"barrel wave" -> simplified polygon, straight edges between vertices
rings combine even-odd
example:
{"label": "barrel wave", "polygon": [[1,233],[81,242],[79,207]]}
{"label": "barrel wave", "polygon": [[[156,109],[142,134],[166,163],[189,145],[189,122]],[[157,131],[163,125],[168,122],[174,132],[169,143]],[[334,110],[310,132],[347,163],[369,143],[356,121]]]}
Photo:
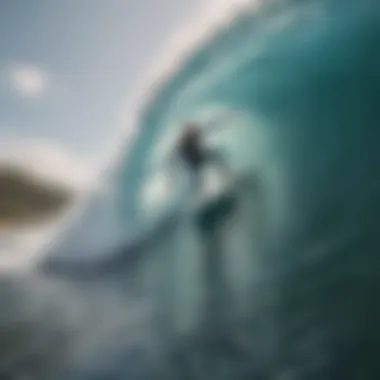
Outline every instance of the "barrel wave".
{"label": "barrel wave", "polygon": [[[59,304],[64,311],[49,316],[60,338],[49,342],[56,366],[46,369],[37,358],[39,379],[60,373],[64,380],[127,379],[295,379],[377,379],[380,375],[378,359],[380,352],[379,306],[376,297],[380,287],[378,251],[380,247],[378,213],[380,204],[379,53],[379,5],[374,1],[305,1],[244,2],[231,7],[227,15],[211,22],[198,41],[179,55],[173,56],[172,63],[152,86],[137,115],[137,133],[119,157],[113,186],[116,194],[109,207],[118,213],[118,239],[114,237],[102,254],[82,256],[78,250],[74,259],[52,252],[20,286],[40,289],[40,282],[55,284],[50,293],[42,297],[41,305]],[[163,164],[183,121],[192,120],[205,123],[226,112],[236,115],[226,128],[215,134],[208,143],[223,150],[237,178],[231,184],[210,180],[218,185],[195,207],[189,207],[184,174],[178,176],[179,185],[167,184]],[[64,251],[73,240],[66,236],[59,247]],[[216,177],[211,168],[205,180]],[[95,208],[90,201],[87,213]]]}
{"label": "barrel wave", "polygon": [[[214,143],[225,148],[236,171],[255,175],[260,192],[245,189],[245,201],[253,203],[239,207],[250,211],[238,217],[226,227],[219,241],[210,243],[224,258],[224,270],[214,261],[214,271],[223,272],[229,280],[214,279],[225,303],[213,307],[214,314],[191,293],[177,297],[179,320],[189,319],[187,327],[202,326],[203,316],[193,316],[195,310],[212,315],[213,328],[220,324],[220,331],[233,331],[251,341],[256,350],[250,351],[252,368],[236,365],[235,369],[270,378],[372,378],[379,371],[374,361],[379,349],[377,318],[379,307],[372,297],[378,288],[376,277],[378,267],[377,234],[378,173],[379,169],[377,91],[379,87],[376,49],[379,33],[375,20],[378,15],[378,6],[372,2],[284,1],[247,8],[229,23],[223,25],[182,63],[179,70],[162,85],[147,103],[141,116],[141,133],[132,151],[122,180],[124,193],[132,194],[125,204],[127,215],[140,220],[147,205],[140,199],[145,180],[158,171],[155,150],[184,119],[206,120],[222,110],[228,109],[240,112],[241,119],[234,124],[233,131],[222,133]],[[170,263],[177,262],[176,290],[195,288],[201,280],[196,275],[206,263],[204,245],[191,248],[190,227],[183,227],[185,231],[175,249],[175,259],[169,259],[160,270],[168,276]],[[215,343],[208,353],[199,354],[207,363],[223,344]],[[234,338],[226,345],[232,350]],[[232,306],[234,316],[227,315]],[[206,343],[199,343],[199,347],[208,347]]]}

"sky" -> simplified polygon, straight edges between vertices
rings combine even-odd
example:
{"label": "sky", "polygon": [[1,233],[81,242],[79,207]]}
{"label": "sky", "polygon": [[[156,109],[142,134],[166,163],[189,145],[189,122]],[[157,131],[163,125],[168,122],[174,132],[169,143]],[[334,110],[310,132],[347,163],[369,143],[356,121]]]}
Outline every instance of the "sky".
{"label": "sky", "polygon": [[[69,166],[68,157],[79,159],[84,165],[97,160],[120,136],[119,116],[138,88],[138,84],[144,81],[144,70],[154,68],[154,60],[168,41],[185,22],[197,14],[200,8],[208,0],[5,0],[0,2],[0,141],[2,153],[8,152],[24,154],[27,162],[38,151],[37,165],[54,168],[61,167],[64,172]],[[40,157],[42,149],[46,149],[46,160]],[[14,149],[21,144],[22,149]]]}

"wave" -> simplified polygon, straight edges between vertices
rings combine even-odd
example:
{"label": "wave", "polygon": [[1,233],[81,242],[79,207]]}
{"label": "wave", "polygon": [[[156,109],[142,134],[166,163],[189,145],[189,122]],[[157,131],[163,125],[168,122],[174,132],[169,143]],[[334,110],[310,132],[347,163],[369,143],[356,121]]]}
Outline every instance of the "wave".
{"label": "wave", "polygon": [[[250,303],[255,304],[256,314],[252,317],[260,334],[250,335],[257,343],[260,360],[265,377],[287,376],[297,378],[355,378],[359,372],[368,378],[379,370],[370,361],[379,346],[375,317],[378,308],[371,302],[370,289],[376,286],[372,278],[378,267],[375,253],[378,245],[375,228],[377,218],[373,212],[378,202],[377,112],[376,108],[378,81],[376,45],[379,31],[375,21],[379,10],[375,2],[305,1],[280,1],[264,4],[259,8],[247,8],[236,17],[215,29],[188,56],[160,83],[144,106],[140,119],[139,137],[129,153],[129,160],[120,179],[123,196],[124,215],[143,225],[145,204],[141,197],[141,188],[157,170],[154,148],[178,129],[183,120],[209,120],[220,109],[238,111],[242,116],[235,126],[235,141],[221,134],[218,144],[227,150],[236,168],[241,163],[252,164],[251,171],[257,171],[266,189],[266,215],[270,238],[258,251],[253,240],[244,235],[239,243],[249,251],[256,266],[248,275],[257,284],[251,291]],[[240,261],[240,246],[234,246],[235,261]],[[192,239],[184,233],[182,244]],[[190,297],[183,309],[189,311]],[[189,265],[184,254],[182,266]]]}
{"label": "wave", "polygon": [[[56,313],[46,319],[56,322],[55,333],[64,338],[70,330],[77,333],[75,340],[70,334],[65,345],[49,340],[50,353],[57,352],[54,362],[60,369],[67,368],[64,379],[161,379],[241,379],[245,378],[270,379],[377,379],[380,372],[377,359],[380,347],[379,308],[374,297],[378,287],[378,261],[379,151],[378,72],[379,6],[373,1],[298,1],[294,0],[247,4],[235,14],[208,25],[202,37],[174,62],[150,90],[150,95],[137,113],[138,127],[133,143],[119,160],[115,184],[124,228],[136,227],[136,245],[127,240],[94,261],[45,262],[33,276],[60,289],[41,297],[35,305],[55,305]],[[225,151],[233,170],[255,176],[257,188],[247,188],[229,198],[218,198],[191,218],[186,212],[170,217],[165,204],[158,210],[147,210],[144,188],[152,185],[151,178],[161,173],[159,152],[187,119],[206,122],[226,111],[234,112],[238,117],[208,143]],[[27,279],[20,286],[43,295],[35,279]],[[64,345],[69,356],[54,349]],[[187,200],[179,198],[180,207]],[[216,223],[223,222],[220,232]]]}

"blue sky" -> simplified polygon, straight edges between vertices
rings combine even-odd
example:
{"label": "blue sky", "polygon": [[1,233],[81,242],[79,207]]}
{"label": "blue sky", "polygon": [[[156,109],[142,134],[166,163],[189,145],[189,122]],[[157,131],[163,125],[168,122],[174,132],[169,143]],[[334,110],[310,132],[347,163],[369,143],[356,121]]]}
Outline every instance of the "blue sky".
{"label": "blue sky", "polygon": [[116,136],[116,119],[122,107],[141,81],[145,69],[154,66],[154,59],[171,36],[192,16],[196,14],[199,8],[207,0],[8,0],[0,1],[0,141],[3,145],[15,140],[41,140],[61,147],[79,157],[98,157],[107,148]]}

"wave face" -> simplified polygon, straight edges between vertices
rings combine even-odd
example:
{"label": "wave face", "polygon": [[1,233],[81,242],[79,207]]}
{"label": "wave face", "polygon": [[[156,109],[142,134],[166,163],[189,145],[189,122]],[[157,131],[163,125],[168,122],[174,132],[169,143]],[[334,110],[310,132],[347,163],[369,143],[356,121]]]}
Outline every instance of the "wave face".
{"label": "wave face", "polygon": [[[255,310],[249,317],[248,327],[244,330],[242,319],[233,327],[257,348],[251,359],[257,366],[244,373],[274,379],[373,379],[378,378],[380,371],[375,359],[380,350],[379,307],[374,297],[380,284],[377,278],[379,267],[378,209],[380,200],[379,99],[379,7],[374,1],[322,1],[285,1],[269,2],[259,7],[247,7],[197,47],[181,64],[177,70],[157,87],[143,109],[140,119],[140,133],[128,157],[121,180],[123,214],[142,226],[154,213],[165,212],[165,206],[147,210],[149,199],[141,197],[147,184],[153,188],[152,176],[159,173],[159,149],[184,120],[209,120],[222,110],[232,110],[240,114],[229,130],[215,137],[214,144],[224,148],[236,170],[255,173],[265,190],[259,200],[260,214],[252,208],[237,224],[231,226],[223,243],[237,275],[230,283],[235,285],[239,295],[249,288],[245,301]],[[175,281],[182,318],[196,319],[194,312],[205,312],[204,307],[194,301],[198,281],[196,260],[202,261],[202,248],[193,241],[191,229],[183,226],[175,269],[181,273]],[[168,276],[170,260],[163,260],[155,270]],[[240,378],[242,366],[236,365],[225,378]],[[258,244],[256,231],[265,221],[266,232]],[[217,352],[218,343],[210,344],[208,360]],[[236,285],[244,276],[250,281]],[[202,343],[194,351],[202,351]]]}

